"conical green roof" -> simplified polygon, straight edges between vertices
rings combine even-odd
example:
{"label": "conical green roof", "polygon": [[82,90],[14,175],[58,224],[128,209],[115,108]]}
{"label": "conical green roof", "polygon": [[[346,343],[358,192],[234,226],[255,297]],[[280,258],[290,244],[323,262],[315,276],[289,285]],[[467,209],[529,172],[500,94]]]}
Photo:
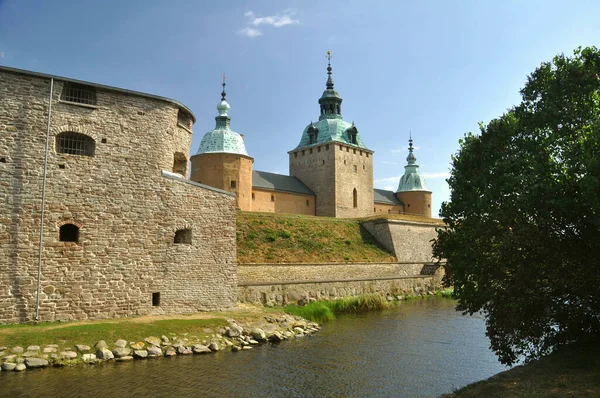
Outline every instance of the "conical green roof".
{"label": "conical green roof", "polygon": [[398,188],[395,192],[424,191],[431,192],[428,188],[425,181],[424,177],[419,174],[419,167],[416,163],[416,158],[413,152],[413,141],[411,137],[409,140],[409,153],[406,159],[408,164],[405,167],[405,174],[401,177]]}

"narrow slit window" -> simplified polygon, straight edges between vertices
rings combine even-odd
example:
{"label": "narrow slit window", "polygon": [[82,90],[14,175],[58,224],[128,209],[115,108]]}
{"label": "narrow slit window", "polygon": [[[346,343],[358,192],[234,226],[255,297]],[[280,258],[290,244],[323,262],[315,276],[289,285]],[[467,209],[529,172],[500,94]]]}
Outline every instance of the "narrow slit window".
{"label": "narrow slit window", "polygon": [[255,198],[255,194],[253,191],[252,196],[253,201]]}
{"label": "narrow slit window", "polygon": [[63,242],[79,242],[79,227],[73,224],[65,224],[60,227],[59,232],[59,240]]}
{"label": "narrow slit window", "polygon": [[160,294],[159,292],[156,292],[152,293],[152,306],[160,306]]}
{"label": "narrow slit window", "polygon": [[306,200],[306,206],[309,207],[310,205],[310,204],[309,200]]}
{"label": "narrow slit window", "polygon": [[177,244],[186,244],[190,245],[192,242],[192,230],[190,229],[180,229],[175,232],[174,239],[174,243]]}
{"label": "narrow slit window", "polygon": [[355,187],[353,190],[353,207],[356,208],[357,208],[357,191]]}
{"label": "narrow slit window", "polygon": [[271,202],[274,202],[275,200],[275,196],[273,195],[271,195]]}
{"label": "narrow slit window", "polygon": [[231,189],[235,189],[236,187],[236,181],[234,180],[233,179],[230,183],[230,185]]}

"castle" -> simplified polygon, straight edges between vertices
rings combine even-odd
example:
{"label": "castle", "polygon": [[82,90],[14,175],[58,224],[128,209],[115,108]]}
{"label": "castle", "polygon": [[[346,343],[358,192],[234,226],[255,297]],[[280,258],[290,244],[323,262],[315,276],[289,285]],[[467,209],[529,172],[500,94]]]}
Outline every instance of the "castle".
{"label": "castle", "polygon": [[[239,293],[236,248],[236,210],[284,212],[339,217],[358,217],[380,212],[414,213],[430,217],[431,195],[419,173],[411,147],[405,172],[397,192],[373,190],[373,152],[365,147],[357,128],[341,118],[341,98],[334,89],[329,64],[327,87],[320,100],[321,117],[306,127],[298,146],[289,152],[290,177],[252,170],[253,159],[246,153],[243,137],[230,129],[229,107],[223,91],[216,128],[204,136],[198,153],[191,158],[191,180],[187,177],[194,114],[185,105],[168,98],[57,76],[0,66],[0,323],[109,318],[224,309],[236,305]],[[429,231],[419,260],[414,263],[428,261]]]}
{"label": "castle", "polygon": [[275,212],[347,218],[368,216],[379,213],[412,214],[431,218],[431,196],[424,179],[419,173],[411,137],[405,171],[395,192],[373,188],[373,151],[366,147],[355,124],[343,120],[341,112],[342,99],[334,88],[332,76],[331,56],[328,51],[328,59],[326,88],[319,100],[320,112],[318,121],[305,127],[298,146],[289,152],[289,176],[253,170],[253,159],[247,152],[244,141],[244,137],[231,129],[229,113],[230,107],[226,100],[225,85],[224,81],[221,101],[217,106],[216,128],[205,134],[195,155],[191,157],[191,180],[236,194],[236,206],[244,211]]}

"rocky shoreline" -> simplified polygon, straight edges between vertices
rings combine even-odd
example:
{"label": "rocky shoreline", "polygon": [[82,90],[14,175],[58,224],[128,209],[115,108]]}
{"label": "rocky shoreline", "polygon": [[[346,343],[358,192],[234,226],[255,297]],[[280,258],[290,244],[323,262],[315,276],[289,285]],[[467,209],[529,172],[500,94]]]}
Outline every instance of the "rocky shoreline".
{"label": "rocky shoreline", "polygon": [[265,316],[260,325],[241,325],[233,319],[228,320],[228,326],[214,330],[207,327],[203,330],[209,337],[203,338],[185,333],[179,335],[172,333],[160,337],[150,336],[138,341],[131,341],[120,339],[109,345],[105,340],[98,341],[93,347],[83,344],[77,344],[72,347],[61,347],[57,344],[49,344],[44,346],[32,345],[25,349],[19,346],[11,347],[0,347],[0,373],[15,372],[50,367],[59,367],[80,364],[93,364],[112,361],[117,362],[184,355],[209,354],[227,350],[235,352],[251,349],[255,346],[269,342],[277,343],[287,339],[309,336],[321,329],[317,323],[308,321],[300,317],[285,314],[277,317]]}

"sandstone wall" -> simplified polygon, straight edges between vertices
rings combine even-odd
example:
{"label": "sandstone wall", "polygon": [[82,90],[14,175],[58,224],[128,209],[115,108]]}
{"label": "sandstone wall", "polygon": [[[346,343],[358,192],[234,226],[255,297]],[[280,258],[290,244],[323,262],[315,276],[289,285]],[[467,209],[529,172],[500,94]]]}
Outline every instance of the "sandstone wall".
{"label": "sandstone wall", "polygon": [[[365,151],[357,148],[344,145],[336,144],[335,146],[336,160],[335,164],[336,174],[335,180],[336,200],[336,217],[348,218],[369,216],[373,214],[374,201],[373,180],[373,152],[369,151]],[[356,189],[356,204],[353,193]]]}
{"label": "sandstone wall", "polygon": [[400,205],[394,205],[379,203],[374,203],[374,213],[377,214],[404,214],[404,206]]}
{"label": "sandstone wall", "polygon": [[431,208],[432,193],[425,191],[410,191],[406,192],[402,192],[398,193],[398,198],[404,203],[405,207],[405,214],[411,214],[418,215],[431,218],[432,213]]}
{"label": "sandstone wall", "polygon": [[[66,102],[60,99],[65,81],[55,80],[52,108],[43,239],[40,321],[101,318],[218,309],[236,305],[235,199],[231,194],[194,184],[170,174],[162,175],[162,170],[175,171],[185,175],[187,170],[181,170],[181,154],[189,154],[191,131],[181,114],[190,111],[175,101],[97,86],[95,106]],[[50,86],[49,77],[0,69],[0,323],[33,320],[36,297],[43,169]],[[91,156],[57,153],[56,135],[68,131],[84,134],[95,140],[95,154]],[[65,224],[74,224],[80,227],[78,242],[59,241],[59,228]],[[193,235],[191,244],[174,244],[175,231],[190,228]],[[160,305],[152,306],[152,293],[160,293]]]}
{"label": "sandstone wall", "polygon": [[310,148],[289,152],[289,166],[290,176],[294,176],[298,178],[316,194],[317,199],[315,213],[318,216],[336,216],[335,168],[336,157],[335,150],[336,146],[332,143],[330,144],[317,145]]}
{"label": "sandstone wall", "polygon": [[252,191],[252,211],[257,212],[269,212],[294,214],[315,215],[315,197],[311,195],[297,194],[286,192],[278,191],[262,190],[254,188]]}

